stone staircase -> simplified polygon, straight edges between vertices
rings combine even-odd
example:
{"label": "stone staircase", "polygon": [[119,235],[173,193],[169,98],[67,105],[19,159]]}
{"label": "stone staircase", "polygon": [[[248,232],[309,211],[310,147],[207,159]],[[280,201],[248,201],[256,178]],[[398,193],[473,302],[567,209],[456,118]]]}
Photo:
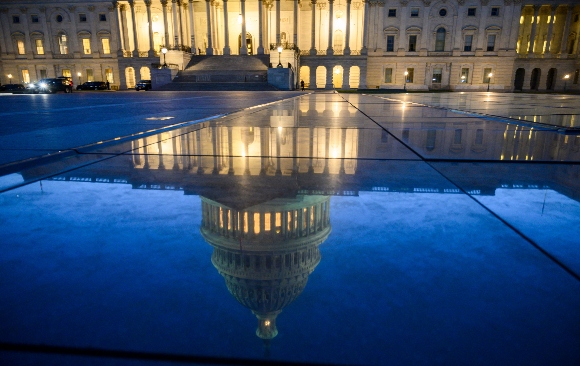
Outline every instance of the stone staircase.
{"label": "stone staircase", "polygon": [[269,55],[261,55],[243,56],[239,55],[231,56],[193,56],[186,68],[178,73],[173,82],[162,86],[157,90],[173,90],[177,91],[194,90],[250,90],[254,91],[265,90],[278,90],[267,83],[267,73],[269,61]]}

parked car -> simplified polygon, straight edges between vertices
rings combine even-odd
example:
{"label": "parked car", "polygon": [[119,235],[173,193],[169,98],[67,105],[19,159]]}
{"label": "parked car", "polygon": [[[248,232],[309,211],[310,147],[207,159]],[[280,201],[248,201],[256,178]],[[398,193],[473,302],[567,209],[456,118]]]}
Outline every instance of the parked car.
{"label": "parked car", "polygon": [[141,80],[136,84],[135,91],[144,90],[146,91],[151,89],[151,80]]}
{"label": "parked car", "polygon": [[72,87],[69,82],[66,78],[48,78],[46,79],[41,79],[36,85],[36,90],[41,93],[55,93],[59,91],[62,91],[66,93],[72,93]]}
{"label": "parked car", "polygon": [[22,93],[26,92],[26,87],[22,84],[7,84],[3,85],[0,85],[0,92],[3,93]]}
{"label": "parked car", "polygon": [[76,90],[106,90],[107,88],[106,83],[101,81],[89,81],[91,82],[86,82],[82,84],[77,86]]}

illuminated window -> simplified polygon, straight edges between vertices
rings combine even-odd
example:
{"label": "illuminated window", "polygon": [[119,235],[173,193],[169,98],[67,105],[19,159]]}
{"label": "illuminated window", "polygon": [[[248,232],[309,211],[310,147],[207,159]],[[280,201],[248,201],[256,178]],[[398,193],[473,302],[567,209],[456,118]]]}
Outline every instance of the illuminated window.
{"label": "illuminated window", "polygon": [[265,222],[265,231],[271,231],[271,215],[270,213],[266,213],[264,214]]}
{"label": "illuminated window", "polygon": [[492,69],[490,68],[484,68],[483,81],[483,83],[490,83],[491,80],[490,75],[492,71]]}
{"label": "illuminated window", "polygon": [[435,83],[441,83],[442,77],[442,68],[434,68],[433,71],[432,82]]}
{"label": "illuminated window", "polygon": [[461,83],[468,83],[469,81],[469,68],[462,68],[461,71]]}
{"label": "illuminated window", "polygon": [[17,42],[18,54],[23,55],[25,54],[25,50],[24,41],[20,40],[17,40]]}
{"label": "illuminated window", "polygon": [[63,69],[62,72],[62,76],[67,77],[71,77],[71,70],[69,69]]}
{"label": "illuminated window", "polygon": [[408,83],[413,83],[414,75],[414,68],[407,68],[407,72],[406,81]]}
{"label": "illuminated window", "polygon": [[243,216],[243,225],[244,223],[243,229],[244,233],[246,233],[247,234],[249,229],[248,228],[248,214],[246,211]]}
{"label": "illuminated window", "polygon": [[43,39],[36,39],[35,41],[37,53],[39,55],[44,55]]}
{"label": "illuminated window", "polygon": [[86,69],[86,75],[87,81],[94,81],[93,69]]}
{"label": "illuminated window", "polygon": [[23,69],[22,72],[22,79],[24,83],[30,83],[30,78],[29,71],[27,69]]}
{"label": "illuminated window", "polygon": [[58,39],[60,54],[64,55],[68,54],[67,37],[66,35],[62,34],[58,37]]}
{"label": "illuminated window", "polygon": [[106,68],[105,71],[106,81],[108,81],[110,83],[114,83],[113,72],[112,68]]}
{"label": "illuminated window", "polygon": [[91,48],[90,39],[86,38],[83,38],[82,40],[83,46],[83,50],[84,54],[91,54]]}
{"label": "illuminated window", "polygon": [[100,41],[102,41],[103,54],[110,54],[110,42],[109,38],[104,38]]}
{"label": "illuminated window", "polygon": [[256,212],[254,214],[254,232],[255,234],[259,234],[260,232],[260,214]]}

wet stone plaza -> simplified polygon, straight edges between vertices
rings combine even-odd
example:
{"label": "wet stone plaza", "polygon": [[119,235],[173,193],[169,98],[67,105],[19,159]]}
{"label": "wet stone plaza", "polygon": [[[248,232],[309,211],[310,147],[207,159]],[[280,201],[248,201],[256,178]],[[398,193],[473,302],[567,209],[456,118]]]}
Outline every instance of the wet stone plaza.
{"label": "wet stone plaza", "polygon": [[45,95],[4,95],[0,97],[0,365],[145,365],[196,364],[286,365],[301,364],[355,365],[580,365],[580,96],[558,95],[481,93],[367,94],[256,92],[195,93],[191,92],[113,92]]}

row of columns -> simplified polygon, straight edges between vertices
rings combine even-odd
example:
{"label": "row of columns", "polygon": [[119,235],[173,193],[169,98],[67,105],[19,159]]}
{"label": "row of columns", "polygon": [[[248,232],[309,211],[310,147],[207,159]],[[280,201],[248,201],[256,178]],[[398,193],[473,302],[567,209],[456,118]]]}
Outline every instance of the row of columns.
{"label": "row of columns", "polygon": [[[559,53],[562,54],[566,54],[567,52],[568,35],[570,31],[573,10],[573,6],[567,5],[565,6],[566,12],[566,18],[563,32],[561,45]],[[537,25],[539,21],[539,14],[541,5],[533,5],[534,12],[528,50],[528,54],[534,54],[535,44],[536,41]],[[555,14],[558,7],[557,5],[551,5],[551,14],[546,43],[546,51],[549,53],[552,41],[554,37],[553,30],[555,18]]]}
{"label": "row of columns", "polygon": [[[202,226],[211,231],[226,237],[239,238],[267,238],[267,236],[281,236],[285,238],[297,238],[311,235],[326,230],[330,224],[328,200],[309,206],[292,210],[277,211],[239,211],[212,205],[206,202],[202,202],[203,219]],[[270,214],[270,227],[266,227],[265,218],[266,214]],[[257,227],[255,214],[258,214],[259,223]],[[276,226],[279,219],[280,226]]]}
{"label": "row of columns", "polygon": [[[184,41],[184,30],[187,26],[183,23],[182,10],[177,8],[187,7],[187,3],[182,3],[178,0],[171,0],[172,6],[173,38],[173,43],[170,42],[168,19],[168,8],[169,0],[160,0],[162,6],[165,42],[165,46],[169,48],[178,49]],[[125,25],[123,15],[126,6],[115,1],[115,5],[117,9],[116,15],[116,24],[118,24],[119,35],[119,54],[122,55],[124,51],[129,49],[129,45],[124,42],[123,30],[125,29]],[[148,53],[148,57],[155,57],[153,23],[151,10],[152,0],[143,0],[146,7],[148,26],[149,48]],[[139,57],[139,46],[135,6],[136,4],[135,0],[128,0],[131,15],[134,49],[132,53],[132,57]],[[197,49],[195,43],[193,0],[189,0],[189,19],[191,34],[191,51],[194,55]]]}
{"label": "row of columns", "polygon": [[[327,55],[334,55],[333,43],[332,45],[334,29],[333,25],[334,21],[333,8],[334,0],[328,0],[329,5],[328,40],[328,44],[326,52]],[[317,51],[315,46],[316,34],[316,9],[317,0],[311,0],[312,9],[311,12],[311,40],[310,55],[316,55]],[[346,31],[345,42],[344,55],[350,55],[351,51],[349,43],[350,39],[350,17],[352,0],[347,0],[346,17],[347,15],[346,24]],[[365,0],[365,23],[366,25],[366,20],[368,5]],[[319,11],[323,11],[320,8]]]}

